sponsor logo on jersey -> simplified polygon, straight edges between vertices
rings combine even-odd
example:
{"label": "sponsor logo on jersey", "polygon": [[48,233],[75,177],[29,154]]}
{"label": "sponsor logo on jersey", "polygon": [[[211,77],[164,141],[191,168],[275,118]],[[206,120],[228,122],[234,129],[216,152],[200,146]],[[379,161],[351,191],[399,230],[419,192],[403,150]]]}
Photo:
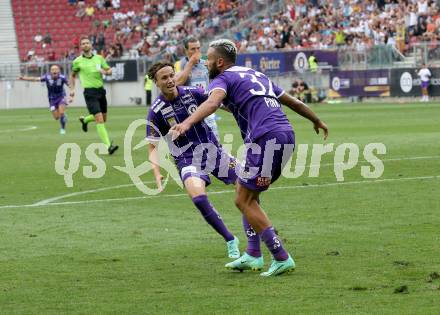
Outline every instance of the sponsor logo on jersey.
{"label": "sponsor logo on jersey", "polygon": [[189,106],[187,110],[188,110],[188,112],[190,115],[194,113],[197,109],[197,105],[195,104],[193,104]]}
{"label": "sponsor logo on jersey", "polygon": [[181,101],[183,105],[186,105],[196,103],[196,101],[192,94],[190,92],[186,94],[181,97]]}
{"label": "sponsor logo on jersey", "polygon": [[173,112],[173,108],[170,106],[167,107],[161,110],[162,115],[165,115],[171,112]]}
{"label": "sponsor logo on jersey", "polygon": [[177,124],[176,119],[173,117],[169,117],[168,119],[167,117],[167,121],[170,127],[171,127]]}
{"label": "sponsor logo on jersey", "polygon": [[159,100],[154,104],[153,104],[152,108],[154,113],[158,113],[158,112],[165,104],[166,103],[160,100]]}

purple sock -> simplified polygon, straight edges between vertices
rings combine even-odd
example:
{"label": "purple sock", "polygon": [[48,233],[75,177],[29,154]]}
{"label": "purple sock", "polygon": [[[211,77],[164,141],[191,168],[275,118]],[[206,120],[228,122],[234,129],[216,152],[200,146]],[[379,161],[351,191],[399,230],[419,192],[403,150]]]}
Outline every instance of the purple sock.
{"label": "purple sock", "polygon": [[65,129],[66,122],[64,113],[62,116],[61,114],[60,120],[60,124],[62,129]]}
{"label": "purple sock", "polygon": [[243,225],[244,230],[247,237],[248,242],[247,245],[246,253],[254,257],[261,257],[260,238],[258,234],[256,232],[248,222],[245,216],[243,215],[242,219]]}
{"label": "purple sock", "polygon": [[279,261],[283,261],[287,259],[288,259],[288,254],[284,248],[283,248],[281,240],[277,236],[273,227],[270,227],[261,232],[261,238],[265,243],[269,250],[272,254],[275,260]]}
{"label": "purple sock", "polygon": [[204,218],[207,222],[209,224],[226,240],[224,241],[230,241],[234,239],[234,237],[229,231],[222,220],[220,216],[214,208],[210,203],[206,195],[200,195],[191,199]]}

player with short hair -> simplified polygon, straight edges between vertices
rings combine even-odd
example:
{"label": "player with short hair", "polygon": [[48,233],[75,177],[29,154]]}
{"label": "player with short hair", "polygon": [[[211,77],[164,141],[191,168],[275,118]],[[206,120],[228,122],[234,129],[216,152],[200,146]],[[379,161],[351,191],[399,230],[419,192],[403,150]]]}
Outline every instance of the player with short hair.
{"label": "player with short hair", "polygon": [[[219,215],[208,199],[205,187],[210,184],[209,173],[221,180],[226,184],[235,184],[237,177],[235,172],[236,160],[223,150],[212,131],[204,122],[199,122],[188,131],[186,136],[174,141],[166,137],[170,151],[174,159],[183,183],[192,201],[204,218],[227,243],[228,254],[230,258],[237,258],[241,255],[238,246],[239,240],[228,229]],[[158,189],[162,189],[157,149],[158,142],[161,136],[165,136],[173,125],[182,121],[188,117],[196,110],[197,106],[206,100],[207,96],[203,90],[195,87],[176,86],[174,68],[172,64],[167,62],[157,62],[149,70],[148,75],[159,89],[161,93],[153,103],[148,112],[147,121],[146,138],[149,143],[148,148]],[[204,170],[213,169],[210,172]]]}
{"label": "player with short hair", "polygon": [[[199,40],[196,38],[192,36],[185,38],[183,42],[186,56],[181,59],[178,63],[181,71],[177,71],[176,78],[176,85],[195,86],[202,88],[207,91],[209,83],[209,78],[208,71],[205,60],[201,59],[201,46]],[[205,122],[212,130],[218,139],[220,139],[216,119],[217,119],[215,113],[205,118]]]}
{"label": "player with short hair", "polygon": [[60,134],[65,134],[66,132],[67,115],[65,114],[66,108],[68,102],[66,99],[66,94],[64,89],[64,85],[68,86],[68,80],[61,72],[60,66],[56,65],[52,65],[50,68],[50,72],[43,75],[44,76],[38,77],[20,76],[19,79],[20,80],[35,82],[45,82],[48,90],[49,107],[54,119],[59,120],[60,124]]}
{"label": "player with short hair", "polygon": [[[325,139],[328,134],[328,128],[304,103],[290,96],[272,82],[262,73],[246,67],[235,66],[237,51],[235,44],[231,40],[223,39],[211,42],[208,51],[208,60],[207,64],[211,81],[209,88],[209,98],[190,116],[183,122],[174,126],[171,131],[175,137],[179,137],[187,133],[192,126],[217,110],[220,105],[226,106],[232,113],[238,124],[243,139],[248,148],[246,153],[244,171],[240,173],[237,183],[236,204],[252,227],[260,236],[273,256],[272,263],[267,272],[263,272],[260,276],[269,276],[278,275],[295,269],[295,262],[285,249],[270,220],[259,204],[259,195],[278,179],[285,164],[293,153],[295,142],[293,129],[281,108],[281,104],[285,105],[302,116],[313,122],[316,133],[322,128]],[[250,269],[264,265],[258,241],[258,235],[254,235],[255,241],[251,252],[247,250],[242,257],[226,265],[227,268],[241,270]]]}
{"label": "player with short hair", "polygon": [[70,95],[73,100],[75,93],[75,80],[78,73],[81,84],[84,89],[84,97],[90,115],[83,117],[82,115],[79,119],[82,125],[82,131],[88,132],[88,123],[95,121],[98,134],[102,141],[107,146],[110,156],[118,149],[118,145],[113,145],[108,135],[105,124],[107,117],[107,106],[106,91],[104,88],[103,75],[111,75],[112,70],[102,56],[93,54],[91,42],[88,36],[81,36],[80,41],[80,47],[83,53],[75,59],[72,64],[72,71],[70,81]]}

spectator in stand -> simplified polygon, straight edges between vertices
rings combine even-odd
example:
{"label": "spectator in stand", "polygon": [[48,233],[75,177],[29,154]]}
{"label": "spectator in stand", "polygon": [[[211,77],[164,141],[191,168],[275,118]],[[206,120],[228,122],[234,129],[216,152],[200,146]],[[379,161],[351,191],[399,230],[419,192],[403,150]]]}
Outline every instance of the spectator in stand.
{"label": "spectator in stand", "polygon": [[102,21],[102,23],[104,30],[105,30],[110,27],[111,22],[109,21],[111,20],[106,19]]}
{"label": "spectator in stand", "polygon": [[94,33],[93,34],[89,36],[90,41],[92,45],[92,47],[96,47],[97,43],[97,35],[98,34]]}
{"label": "spectator in stand", "polygon": [[98,52],[102,52],[105,48],[105,36],[103,32],[100,32],[97,38],[96,44],[96,48]]}
{"label": "spectator in stand", "polygon": [[106,55],[105,54],[105,58],[107,61],[110,60],[115,59],[117,57],[116,54],[116,48],[113,46],[111,46],[108,51]]}
{"label": "spectator in stand", "polygon": [[52,38],[50,33],[48,32],[50,31],[47,31],[45,37],[44,35],[43,42],[44,44],[48,44],[48,45],[52,44]]}
{"label": "spectator in stand", "polygon": [[91,6],[89,6],[85,9],[85,13],[87,17],[91,20],[92,20],[95,12],[95,8],[94,7],[90,5]]}
{"label": "spectator in stand", "polygon": [[56,55],[54,50],[49,50],[47,53],[46,61],[47,59],[47,61],[52,62],[56,61]]}
{"label": "spectator in stand", "polygon": [[112,0],[111,3],[112,1],[112,5],[113,9],[117,10],[120,9],[120,0]]}
{"label": "spectator in stand", "polygon": [[180,11],[181,10],[183,9],[184,1],[185,0],[175,0],[175,6],[176,10]]}
{"label": "spectator in stand", "polygon": [[111,0],[104,0],[104,8],[107,10],[111,8],[112,7],[112,3]]}
{"label": "spectator in stand", "polygon": [[72,40],[72,45],[74,49],[79,49],[79,40],[78,36],[74,36]]}
{"label": "spectator in stand", "polygon": [[169,15],[173,15],[174,14],[175,6],[175,1],[173,0],[168,0],[167,5],[167,11]]}
{"label": "spectator in stand", "polygon": [[95,6],[100,10],[103,10],[105,5],[105,1],[103,0],[96,0]]}
{"label": "spectator in stand", "polygon": [[66,52],[65,59],[68,61],[73,61],[76,57],[75,51],[71,49],[67,54]]}
{"label": "spectator in stand", "polygon": [[198,0],[188,0],[188,2],[190,6],[190,12],[191,16],[196,17],[199,13],[200,9],[200,5]]}
{"label": "spectator in stand", "polygon": [[93,22],[93,27],[96,31],[97,30],[100,28],[101,22],[99,19],[95,19]]}
{"label": "spectator in stand", "polygon": [[43,38],[44,37],[40,34],[37,34],[34,38],[35,42],[40,43],[42,42]]}
{"label": "spectator in stand", "polygon": [[82,20],[83,20],[83,19],[86,14],[85,6],[84,2],[78,2],[78,8],[76,13],[75,16],[78,17]]}

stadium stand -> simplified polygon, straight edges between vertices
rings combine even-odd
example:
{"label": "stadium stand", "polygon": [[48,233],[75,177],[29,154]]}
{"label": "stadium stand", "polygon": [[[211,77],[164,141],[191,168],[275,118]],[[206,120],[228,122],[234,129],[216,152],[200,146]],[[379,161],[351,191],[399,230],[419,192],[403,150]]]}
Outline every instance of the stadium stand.
{"label": "stadium stand", "polygon": [[[153,57],[162,52],[161,57],[175,59],[183,54],[181,40],[189,34],[198,37],[202,42],[223,36],[234,38],[241,52],[254,52],[299,49],[321,49],[336,48],[340,50],[348,49],[361,52],[368,50],[378,51],[369,55],[379,55],[385,51],[387,58],[375,58],[394,62],[393,55],[410,58],[419,43],[428,46],[430,56],[440,56],[439,42],[440,38],[440,12],[436,1],[420,0],[383,0],[309,1],[302,0],[288,1],[216,0],[171,0],[167,1],[125,0],[89,0],[85,1],[69,0],[11,0],[13,9],[20,60],[40,62],[74,58],[77,52],[79,35],[89,34],[97,50],[109,59],[122,57],[135,58],[140,56]],[[271,9],[274,3],[283,3],[275,9]],[[173,15],[178,17],[167,23]]]}
{"label": "stadium stand", "polygon": [[[171,55],[182,55],[179,45],[182,39],[189,34],[197,36],[202,40],[210,38],[214,35],[235,25],[240,21],[257,12],[268,5],[263,1],[241,0],[218,0],[214,1],[200,0],[187,0],[152,1],[132,0],[120,1],[117,8],[112,7],[106,8],[103,0],[92,1],[38,0],[12,0],[14,16],[20,60],[25,61],[50,61],[59,60],[64,58],[71,59],[76,55],[79,35],[90,34],[95,48],[108,58],[120,58],[124,52],[127,57],[136,57],[140,55],[153,56],[162,51]],[[165,23],[174,13],[178,17],[169,23]]]}
{"label": "stadium stand", "polygon": [[411,48],[414,43],[420,41],[435,41],[439,40],[440,13],[436,2],[424,0],[406,1],[359,1],[355,0],[343,1],[309,1],[299,0],[287,5],[285,11],[267,17],[261,18],[259,23],[250,22],[235,32],[234,37],[242,52],[270,51],[284,49],[326,49],[330,47],[351,47],[361,50],[374,45],[388,45],[396,47],[402,53]]}
{"label": "stadium stand", "polygon": [[[176,9],[182,9],[184,1],[168,1],[166,6],[160,1],[140,1],[136,0],[126,1],[113,1],[112,4],[119,4],[115,7],[105,7],[105,2],[100,0],[94,1],[38,0],[12,0],[13,10],[19,50],[20,60],[27,61],[33,58],[48,60],[59,60],[65,57],[72,58],[77,49],[79,36],[83,34],[89,34],[96,40],[95,44],[111,43],[100,47],[104,50],[111,47],[121,50],[121,46],[128,49],[134,43],[140,40],[146,34],[151,32],[161,23]],[[115,57],[121,57],[121,51],[115,51]],[[100,38],[100,43],[96,42]]]}
{"label": "stadium stand", "polygon": [[14,25],[12,17],[12,9],[8,1],[1,1],[0,4],[0,54],[2,57],[2,62],[7,63],[18,63],[19,61],[17,57],[18,56],[17,51],[16,38],[14,29]]}

